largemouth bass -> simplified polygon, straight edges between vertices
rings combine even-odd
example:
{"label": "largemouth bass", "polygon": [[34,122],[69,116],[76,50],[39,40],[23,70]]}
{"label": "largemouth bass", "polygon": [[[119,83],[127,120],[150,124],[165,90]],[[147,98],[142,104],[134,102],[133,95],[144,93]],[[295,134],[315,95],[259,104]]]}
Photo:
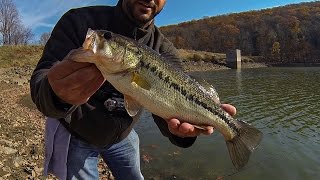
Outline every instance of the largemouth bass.
{"label": "largemouth bass", "polygon": [[[84,43],[83,48],[92,50],[99,58],[93,62],[101,72],[105,79],[109,82],[120,92],[124,94],[125,102],[125,107],[129,115],[133,117],[137,116],[142,109],[145,108],[154,114],[164,119],[176,118],[184,122],[187,122],[199,126],[212,126],[222,134],[225,139],[226,143],[233,165],[238,169],[244,166],[248,162],[250,154],[258,145],[262,138],[262,134],[259,130],[243,121],[235,119],[221,108],[218,95],[212,87],[205,87],[182,71],[177,69],[171,64],[169,59],[167,59],[147,46],[142,45],[135,41],[117,34],[107,31],[98,30],[96,31],[89,29]],[[79,62],[85,61],[80,58]]]}

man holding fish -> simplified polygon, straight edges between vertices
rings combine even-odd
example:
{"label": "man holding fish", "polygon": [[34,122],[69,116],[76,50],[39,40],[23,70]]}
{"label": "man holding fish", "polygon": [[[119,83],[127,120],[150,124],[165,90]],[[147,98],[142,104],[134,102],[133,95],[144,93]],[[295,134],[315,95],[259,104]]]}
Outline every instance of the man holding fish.
{"label": "man holding fish", "polygon": [[[125,108],[127,104],[122,94],[107,81],[95,64],[89,62],[95,60],[100,60],[101,56],[96,56],[92,50],[84,47],[90,46],[85,39],[89,28],[97,30],[106,30],[127,37],[147,46],[163,56],[173,61],[173,65],[178,61],[175,47],[165,38],[154,24],[154,17],[161,12],[167,0],[120,0],[115,7],[103,6],[85,7],[68,11],[57,23],[46,45],[42,56],[33,73],[30,83],[32,98],[38,108],[46,117],[46,152],[45,173],[52,173],[61,179],[99,179],[97,166],[99,154],[108,165],[116,179],[143,179],[140,169],[139,140],[133,128],[138,118],[140,111],[132,115],[127,113]],[[164,136],[168,137],[173,144],[182,147],[190,147],[200,134],[209,135],[214,131],[212,126],[199,127],[175,117],[163,120],[159,117],[154,115],[155,121]],[[221,107],[232,116],[236,114],[236,110],[232,105],[222,104]]]}

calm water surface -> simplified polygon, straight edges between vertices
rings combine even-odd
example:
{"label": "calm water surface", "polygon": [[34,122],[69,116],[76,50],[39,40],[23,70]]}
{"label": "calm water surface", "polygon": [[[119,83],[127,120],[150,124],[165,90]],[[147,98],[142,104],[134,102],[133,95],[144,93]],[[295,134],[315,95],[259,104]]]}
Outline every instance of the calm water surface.
{"label": "calm water surface", "polygon": [[217,132],[210,136],[200,136],[192,147],[185,149],[179,148],[173,145],[164,137],[160,133],[156,126],[150,118],[150,114],[145,113],[135,128],[139,134],[141,143],[142,169],[146,179],[215,179],[220,176],[226,179],[244,180],[251,179],[293,179],[319,179],[320,173],[320,68],[263,68],[259,69],[227,70],[213,72],[193,73],[197,78],[206,80],[215,86],[223,103],[230,103],[236,106],[238,111],[236,117],[250,123],[262,131],[264,136],[260,146],[252,155],[249,162],[245,168],[239,171],[235,170],[229,157],[223,137]]}

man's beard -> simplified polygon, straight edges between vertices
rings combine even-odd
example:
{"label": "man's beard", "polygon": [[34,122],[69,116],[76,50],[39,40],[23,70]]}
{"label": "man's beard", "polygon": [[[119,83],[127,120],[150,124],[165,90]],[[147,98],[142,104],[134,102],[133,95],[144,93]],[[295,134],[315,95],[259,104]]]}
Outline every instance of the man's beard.
{"label": "man's beard", "polygon": [[[142,1],[149,6],[152,10],[151,15],[147,17],[140,16],[138,17],[135,16],[134,11],[135,4],[129,3],[127,3],[127,9],[126,9],[128,14],[132,19],[133,21],[139,25],[146,25],[144,24],[148,23],[153,20],[156,15],[160,13],[161,9],[160,11],[157,6],[154,2],[155,1],[143,0],[139,0]],[[139,3],[137,2],[136,2],[134,3]]]}

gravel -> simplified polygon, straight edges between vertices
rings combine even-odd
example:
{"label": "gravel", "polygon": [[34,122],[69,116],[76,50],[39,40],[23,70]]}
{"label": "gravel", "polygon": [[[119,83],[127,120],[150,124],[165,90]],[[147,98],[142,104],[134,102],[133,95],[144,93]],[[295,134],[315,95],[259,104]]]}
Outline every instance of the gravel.
{"label": "gravel", "polygon": [[[43,171],[44,153],[44,116],[37,110],[30,97],[29,81],[33,68],[28,66],[21,68],[14,68],[0,69],[0,180],[15,179],[51,179],[56,180],[55,176],[49,175],[47,178],[42,175]],[[100,179],[108,180],[109,179],[114,179],[106,164],[100,159],[98,167],[100,174]]]}

